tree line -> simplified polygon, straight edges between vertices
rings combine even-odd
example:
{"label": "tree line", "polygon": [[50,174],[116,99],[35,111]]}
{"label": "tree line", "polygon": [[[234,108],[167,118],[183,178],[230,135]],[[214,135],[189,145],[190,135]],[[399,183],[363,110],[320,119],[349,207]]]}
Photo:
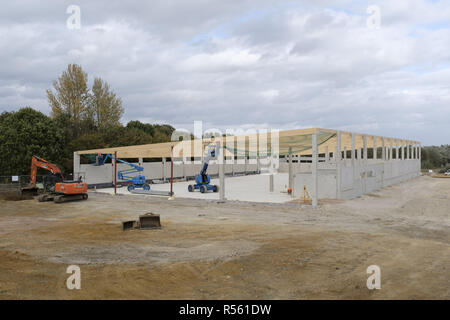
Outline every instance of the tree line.
{"label": "tree line", "polygon": [[422,169],[441,169],[441,171],[445,171],[450,169],[450,145],[443,145],[439,146],[427,146],[422,148],[422,154],[421,152],[422,160]]}
{"label": "tree line", "polygon": [[91,87],[88,86],[88,76],[79,65],[70,64],[57,80],[53,81],[53,88],[46,91],[51,111],[49,116],[30,107],[22,108],[14,112],[4,112],[0,114],[0,175],[29,175],[32,155],[36,155],[56,164],[66,173],[71,173],[73,169],[73,152],[79,150],[133,145],[164,142],[170,141],[172,133],[175,129],[171,126],[166,124],[150,124],[132,120],[123,126],[120,121],[124,111],[121,99],[112,90],[109,84],[100,78],[95,78]]}

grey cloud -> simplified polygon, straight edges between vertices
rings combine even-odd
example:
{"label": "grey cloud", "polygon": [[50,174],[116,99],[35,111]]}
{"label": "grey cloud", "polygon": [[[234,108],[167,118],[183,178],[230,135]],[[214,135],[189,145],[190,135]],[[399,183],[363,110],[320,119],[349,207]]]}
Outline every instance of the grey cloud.
{"label": "grey cloud", "polygon": [[[220,1],[197,0],[193,1],[126,1],[20,1],[5,5],[0,13],[0,111],[11,110],[27,105],[49,112],[45,91],[69,63],[80,63],[90,76],[90,82],[96,75],[105,79],[123,100],[126,111],[123,120],[161,121],[182,127],[191,127],[194,120],[203,120],[207,126],[222,129],[233,127],[269,126],[284,129],[315,126],[337,128],[422,140],[426,144],[448,143],[450,115],[449,58],[449,28],[432,29],[423,25],[448,18],[449,6],[441,2],[434,4],[424,0],[417,0],[404,12],[405,1],[378,1],[382,15],[381,30],[369,30],[366,26],[366,7],[358,1]],[[65,25],[67,17],[65,10],[69,4],[79,4],[82,11],[82,29],[68,30]]]}

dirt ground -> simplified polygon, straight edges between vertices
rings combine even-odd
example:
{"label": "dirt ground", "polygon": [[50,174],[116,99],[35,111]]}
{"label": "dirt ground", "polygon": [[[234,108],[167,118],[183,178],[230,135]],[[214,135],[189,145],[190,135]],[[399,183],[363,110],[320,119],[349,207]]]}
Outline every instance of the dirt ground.
{"label": "dirt ground", "polygon": [[[295,204],[282,205],[208,201],[178,198],[173,201],[158,197],[114,196],[91,193],[89,200],[62,204],[40,203],[35,199],[19,201],[0,200],[0,299],[450,299],[450,232],[450,179],[439,179],[423,176],[350,201],[323,201],[319,208],[299,207]],[[159,213],[163,229],[121,231],[121,221],[133,219],[146,212]],[[68,265],[78,265],[81,269],[81,290],[68,290],[66,285]],[[365,284],[369,275],[365,272],[369,265],[378,265],[381,270],[381,290],[369,290]]]}

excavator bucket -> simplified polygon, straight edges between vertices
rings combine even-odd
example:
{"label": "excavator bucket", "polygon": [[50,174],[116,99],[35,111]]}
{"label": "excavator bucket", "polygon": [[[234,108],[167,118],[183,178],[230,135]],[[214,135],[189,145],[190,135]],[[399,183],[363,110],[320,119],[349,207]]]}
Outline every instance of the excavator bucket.
{"label": "excavator bucket", "polygon": [[122,222],[122,225],[123,231],[134,229],[138,227],[137,221],[131,220],[132,221],[128,221]]}
{"label": "excavator bucket", "polygon": [[139,217],[139,225],[140,229],[156,229],[161,228],[160,220],[160,216],[157,214],[149,213],[145,213],[147,214],[141,215]]}
{"label": "excavator bucket", "polygon": [[38,195],[39,191],[39,188],[35,185],[27,185],[29,186],[22,187],[20,190],[21,194],[23,195],[27,195],[34,196]]}
{"label": "excavator bucket", "polygon": [[133,220],[126,221],[122,222],[122,227],[123,231],[135,229],[142,229],[146,230],[155,229],[159,229],[161,228],[160,217],[158,214],[148,213],[139,216],[139,221]]}

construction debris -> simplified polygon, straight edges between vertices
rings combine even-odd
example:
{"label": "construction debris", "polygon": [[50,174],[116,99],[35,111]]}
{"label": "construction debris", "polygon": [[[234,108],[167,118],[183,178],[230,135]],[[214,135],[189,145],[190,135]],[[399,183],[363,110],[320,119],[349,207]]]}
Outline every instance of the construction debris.
{"label": "construction debris", "polygon": [[28,200],[33,199],[33,196],[30,194],[21,193],[20,191],[11,191],[9,192],[0,192],[0,200],[11,201],[15,201]]}
{"label": "construction debris", "polygon": [[163,196],[170,196],[170,191],[163,191],[155,190],[149,189],[151,190],[144,190],[140,189],[138,190],[132,190],[131,193],[134,194],[152,195]]}
{"label": "construction debris", "polygon": [[440,174],[435,174],[437,175],[433,175],[430,177],[435,178],[450,178],[450,175]]}

